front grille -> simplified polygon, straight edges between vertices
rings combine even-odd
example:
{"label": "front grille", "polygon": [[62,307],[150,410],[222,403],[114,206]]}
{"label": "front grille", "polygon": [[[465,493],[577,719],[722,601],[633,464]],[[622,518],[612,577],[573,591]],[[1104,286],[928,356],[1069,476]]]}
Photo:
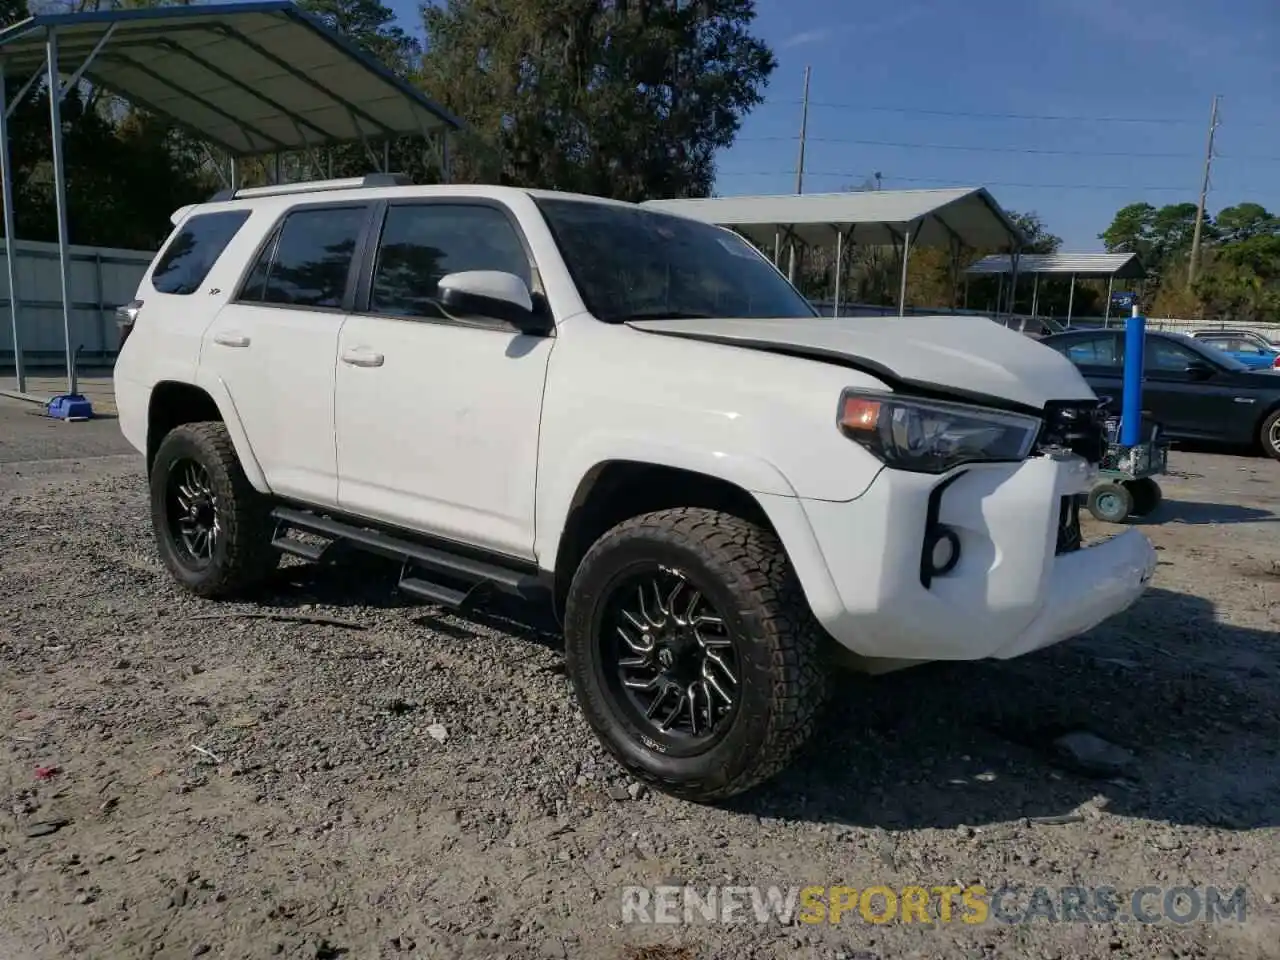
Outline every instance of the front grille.
{"label": "front grille", "polygon": [[1061,497],[1060,511],[1055,550],[1056,556],[1073,552],[1080,549],[1082,545],[1082,536],[1080,524],[1080,513],[1081,497],[1076,495]]}
{"label": "front grille", "polygon": [[1036,443],[1036,452],[1068,451],[1084,458],[1091,463],[1096,464],[1101,462],[1107,450],[1106,416],[1104,408],[1096,401],[1052,401],[1045,405],[1043,425]]}

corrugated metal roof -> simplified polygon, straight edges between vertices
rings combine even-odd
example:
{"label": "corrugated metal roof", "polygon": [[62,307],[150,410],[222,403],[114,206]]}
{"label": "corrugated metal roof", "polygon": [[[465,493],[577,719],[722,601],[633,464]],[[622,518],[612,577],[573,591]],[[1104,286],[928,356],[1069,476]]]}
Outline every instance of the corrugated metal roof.
{"label": "corrugated metal roof", "polygon": [[334,143],[420,134],[460,128],[460,121],[380,63],[288,0],[254,0],[220,5],[170,6],[33,16],[0,31],[0,51],[8,77],[15,80],[43,67],[49,33],[56,32],[60,72],[71,76],[94,53],[82,76],[141,108],[168,117],[199,138],[219,145],[235,156],[303,149]]}
{"label": "corrugated metal roof", "polygon": [[[1142,279],[1146,272],[1136,253],[1059,253],[1055,254],[1024,254],[1019,259],[1017,270],[1019,275],[1046,274],[1075,275],[1079,278],[1091,278]],[[1011,258],[1006,255],[992,255],[979,260],[966,269],[966,273],[973,275],[1009,275],[1012,270]]]}
{"label": "corrugated metal roof", "polygon": [[947,189],[849,192],[791,195],[651,200],[643,205],[736,229],[758,243],[772,245],[776,230],[789,230],[804,243],[826,246],[833,245],[837,228],[856,244],[890,245],[910,230],[914,246],[947,246],[954,236],[970,247],[1003,249],[1021,239],[1016,227],[984,187]]}

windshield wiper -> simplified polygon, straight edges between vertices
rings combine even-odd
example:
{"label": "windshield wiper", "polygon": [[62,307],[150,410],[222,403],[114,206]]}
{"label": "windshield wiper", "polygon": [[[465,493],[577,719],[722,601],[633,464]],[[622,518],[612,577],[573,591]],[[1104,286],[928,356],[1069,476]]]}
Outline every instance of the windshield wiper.
{"label": "windshield wiper", "polygon": [[614,322],[626,322],[635,320],[654,319],[715,319],[714,315],[705,313],[659,310],[651,310],[616,316],[612,318]]}

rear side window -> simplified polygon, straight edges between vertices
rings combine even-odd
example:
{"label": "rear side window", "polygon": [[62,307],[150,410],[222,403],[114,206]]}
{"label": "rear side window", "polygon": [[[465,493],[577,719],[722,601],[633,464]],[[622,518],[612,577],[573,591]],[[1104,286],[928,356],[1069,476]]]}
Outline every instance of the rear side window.
{"label": "rear side window", "polygon": [[241,302],[256,302],[314,308],[340,308],[354,256],[366,218],[367,208],[363,206],[334,207],[301,209],[288,214],[272,238],[264,247],[252,269],[239,298]]}
{"label": "rear side window", "polygon": [[223,251],[250,215],[248,210],[236,210],[193,215],[187,219],[161,255],[152,273],[151,283],[159,293],[185,295],[193,294],[201,285]]}
{"label": "rear side window", "polygon": [[1101,366],[1105,367],[1122,365],[1122,359],[1119,352],[1119,338],[1111,335],[1104,335],[1099,337],[1074,340],[1064,343],[1051,344],[1057,351],[1063,354],[1075,364],[1089,366]]}

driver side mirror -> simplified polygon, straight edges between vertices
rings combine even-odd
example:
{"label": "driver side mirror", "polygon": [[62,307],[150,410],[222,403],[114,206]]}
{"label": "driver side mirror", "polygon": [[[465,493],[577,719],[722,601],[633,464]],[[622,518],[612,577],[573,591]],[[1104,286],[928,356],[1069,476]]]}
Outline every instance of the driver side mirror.
{"label": "driver side mirror", "polygon": [[1202,361],[1191,361],[1187,365],[1184,371],[1191,380],[1198,381],[1206,380],[1210,378],[1214,375],[1215,371],[1211,365]]}
{"label": "driver side mirror", "polygon": [[523,334],[544,335],[550,332],[552,326],[550,316],[541,298],[537,306],[525,282],[514,274],[501,271],[463,271],[445,275],[438,283],[440,305],[450,314],[466,317],[478,317],[500,320],[509,323]]}

